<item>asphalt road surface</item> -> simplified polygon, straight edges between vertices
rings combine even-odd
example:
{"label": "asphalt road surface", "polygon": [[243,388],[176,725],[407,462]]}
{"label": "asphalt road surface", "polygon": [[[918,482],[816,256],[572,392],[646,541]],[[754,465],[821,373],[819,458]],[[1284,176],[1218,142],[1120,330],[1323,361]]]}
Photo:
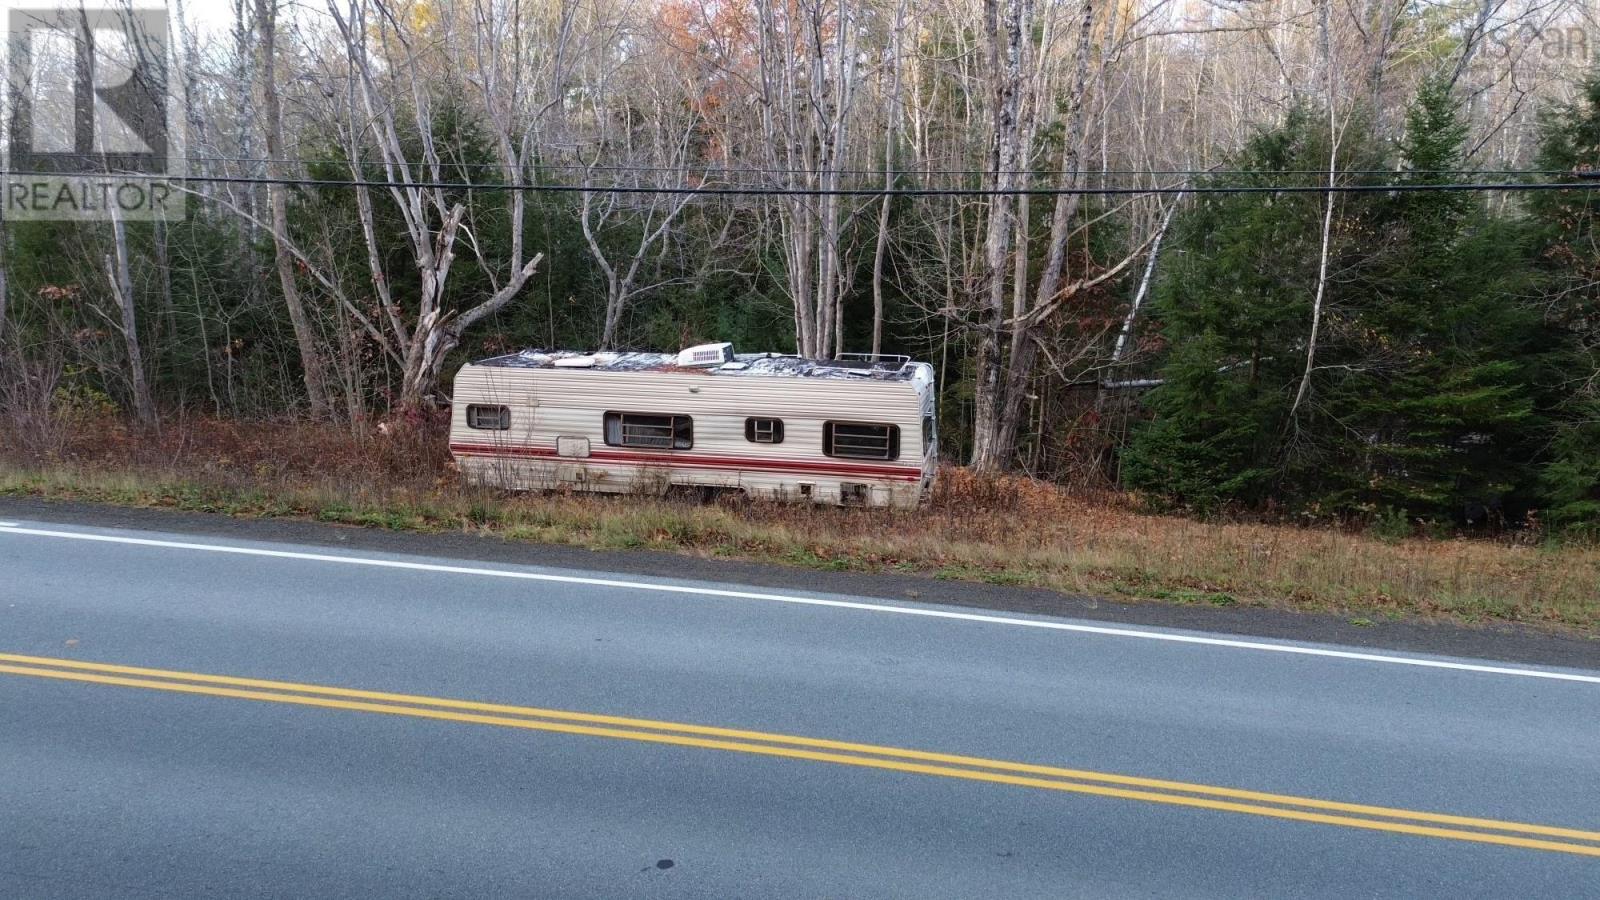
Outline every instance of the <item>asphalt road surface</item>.
{"label": "asphalt road surface", "polygon": [[1397,653],[723,584],[20,520],[0,523],[0,897],[1236,897],[1600,897],[1600,671]]}

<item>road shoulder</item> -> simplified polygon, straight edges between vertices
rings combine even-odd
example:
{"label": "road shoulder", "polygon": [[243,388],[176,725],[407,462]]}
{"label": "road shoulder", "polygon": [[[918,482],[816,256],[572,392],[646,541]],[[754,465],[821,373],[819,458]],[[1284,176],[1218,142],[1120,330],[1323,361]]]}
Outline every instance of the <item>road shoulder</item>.
{"label": "road shoulder", "polygon": [[1124,602],[1039,589],[945,580],[909,574],[834,572],[645,550],[607,551],[527,543],[463,532],[419,534],[288,519],[242,519],[212,514],[9,497],[0,498],[0,519],[38,521],[81,526],[175,532],[193,536],[298,544],[347,550],[444,557],[487,563],[515,564],[849,595],[906,603],[932,603],[995,611],[1055,616],[1109,623],[1334,644],[1377,650],[1434,654],[1532,664],[1600,670],[1600,641],[1507,624],[1475,626],[1414,620],[1374,620],[1246,606],[1233,607]]}

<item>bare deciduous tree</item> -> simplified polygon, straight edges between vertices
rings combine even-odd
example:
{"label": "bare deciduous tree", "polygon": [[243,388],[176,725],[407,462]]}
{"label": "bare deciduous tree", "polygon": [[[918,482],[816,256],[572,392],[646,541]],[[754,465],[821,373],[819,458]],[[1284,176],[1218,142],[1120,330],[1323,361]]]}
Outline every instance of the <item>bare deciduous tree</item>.
{"label": "bare deciduous tree", "polygon": [[[524,255],[524,142],[514,142],[508,118],[518,112],[509,102],[488,107],[503,114],[496,129],[509,209],[510,247],[504,273],[497,273],[468,219],[468,205],[446,192],[445,163],[437,143],[434,102],[422,51],[383,0],[351,0],[345,7],[331,0],[328,8],[343,41],[349,74],[363,119],[353,119],[347,147],[353,177],[364,177],[363,145],[374,147],[389,195],[404,224],[406,242],[420,278],[417,300],[407,322],[382,270],[380,242],[369,193],[363,191],[359,211],[375,284],[390,325],[385,338],[402,362],[399,405],[412,408],[430,402],[448,353],[455,348],[465,330],[514,300],[538,266],[543,254]],[[447,295],[450,274],[463,239],[495,287],[491,296],[462,311],[451,308]],[[495,36],[488,36],[479,45],[481,62],[490,64],[479,85],[485,96],[499,100],[502,89],[515,96],[517,86],[502,84]],[[407,103],[420,154],[409,149],[402,138],[402,97]],[[368,42],[375,43],[384,55],[381,67],[373,62]]]}
{"label": "bare deciduous tree", "polygon": [[255,0],[255,15],[260,44],[261,61],[259,66],[267,152],[267,173],[273,181],[268,187],[276,273],[299,351],[303,378],[313,418],[327,418],[330,412],[324,369],[318,342],[301,296],[288,243],[287,186],[280,181],[288,175],[282,128],[282,114],[278,90],[276,56],[277,22],[277,0]]}
{"label": "bare deciduous tree", "polygon": [[780,187],[790,191],[778,199],[788,291],[794,304],[797,348],[802,356],[825,358],[839,352],[843,325],[839,315],[845,273],[841,245],[842,215],[839,191],[846,162],[854,98],[860,22],[852,0],[800,0],[784,4],[759,3],[759,95],[763,157]]}

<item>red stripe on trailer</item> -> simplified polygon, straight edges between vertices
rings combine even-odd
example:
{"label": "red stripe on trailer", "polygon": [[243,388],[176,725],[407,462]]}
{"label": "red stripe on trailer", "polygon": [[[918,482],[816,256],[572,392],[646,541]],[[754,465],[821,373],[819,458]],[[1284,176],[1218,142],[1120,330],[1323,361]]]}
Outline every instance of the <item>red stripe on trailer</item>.
{"label": "red stripe on trailer", "polygon": [[733,457],[680,453],[667,454],[608,450],[592,451],[589,457],[559,457],[556,450],[550,447],[504,446],[473,444],[450,444],[450,452],[474,456],[521,456],[541,458],[568,458],[576,462],[587,459],[603,462],[641,465],[754,470],[772,470],[797,473],[843,474],[918,481],[922,476],[922,469],[913,467],[771,459],[759,457]]}

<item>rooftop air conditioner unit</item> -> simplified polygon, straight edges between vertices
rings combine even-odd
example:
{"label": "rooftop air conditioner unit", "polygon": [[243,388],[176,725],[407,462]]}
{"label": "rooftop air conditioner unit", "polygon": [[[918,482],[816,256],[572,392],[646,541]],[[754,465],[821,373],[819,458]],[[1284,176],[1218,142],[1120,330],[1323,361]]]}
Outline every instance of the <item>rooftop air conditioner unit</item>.
{"label": "rooftop air conditioner unit", "polygon": [[680,351],[677,357],[676,364],[681,367],[713,367],[735,361],[733,345],[729,342],[693,346]]}

